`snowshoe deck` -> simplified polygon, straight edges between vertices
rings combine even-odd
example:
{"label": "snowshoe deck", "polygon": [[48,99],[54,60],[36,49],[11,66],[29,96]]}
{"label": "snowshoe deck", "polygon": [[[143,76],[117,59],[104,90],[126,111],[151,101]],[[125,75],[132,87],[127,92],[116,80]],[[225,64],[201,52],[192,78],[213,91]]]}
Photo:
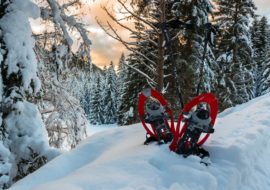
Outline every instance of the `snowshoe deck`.
{"label": "snowshoe deck", "polygon": [[[175,152],[178,151],[177,148],[178,143],[182,143],[184,145],[190,141],[190,137],[186,138],[187,126],[188,128],[187,122],[183,122],[184,117],[182,113],[190,112],[192,108],[193,108],[197,105],[204,103],[209,105],[211,121],[210,125],[214,126],[218,111],[218,103],[216,97],[211,93],[207,93],[198,96],[185,105],[179,116],[174,135],[174,138],[170,146],[170,149]],[[203,137],[200,133],[199,136],[201,138],[198,138],[194,141],[196,141],[198,146],[201,146],[208,138],[210,134],[208,132],[207,134],[203,134]],[[185,142],[181,142],[181,140],[183,141]]]}
{"label": "snowshoe deck", "polygon": [[[173,138],[172,134],[174,134],[175,133],[174,122],[172,111],[169,107],[168,104],[162,95],[159,94],[156,90],[148,88],[149,89],[145,89],[139,94],[138,107],[138,113],[142,124],[145,129],[149,139],[148,141],[147,138],[144,144],[147,144],[154,141],[154,140],[158,141],[162,140],[166,143],[172,140]],[[158,133],[153,123],[146,121],[145,105],[147,101],[149,97],[151,97],[157,100],[164,109],[168,117],[169,118],[164,118],[165,124],[169,131],[170,132],[169,137],[167,140]]]}

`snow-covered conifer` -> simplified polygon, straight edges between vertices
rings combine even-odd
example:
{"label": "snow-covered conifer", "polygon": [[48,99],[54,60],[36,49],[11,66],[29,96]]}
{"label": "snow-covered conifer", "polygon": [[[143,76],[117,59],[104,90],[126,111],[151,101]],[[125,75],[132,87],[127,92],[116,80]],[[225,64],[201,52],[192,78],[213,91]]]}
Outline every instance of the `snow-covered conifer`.
{"label": "snow-covered conifer", "polygon": [[253,24],[251,28],[251,32],[252,42],[253,46],[252,47],[254,52],[253,56],[254,66],[254,81],[255,79],[254,87],[255,93],[254,91],[255,97],[262,95],[263,93],[264,95],[265,87],[268,86],[264,83],[267,81],[266,72],[267,74],[267,63],[269,62],[270,56],[270,45],[269,41],[270,39],[269,28],[268,23],[266,17],[262,17],[260,20],[254,19]]}
{"label": "snow-covered conifer", "polygon": [[270,92],[270,59],[269,59],[265,61],[265,69],[263,73],[263,77],[262,82],[263,82],[262,89],[262,95],[266,94]]}
{"label": "snow-covered conifer", "polygon": [[118,117],[117,121],[119,125],[128,125],[133,123],[138,122],[137,112],[138,96],[139,92],[142,91],[142,90],[147,83],[146,79],[142,78],[141,74],[135,70],[145,70],[144,64],[140,63],[141,59],[135,54],[132,53],[128,55],[127,60],[127,65],[125,68],[125,74],[123,78],[123,83],[120,96],[121,97],[121,101],[119,102],[118,111],[117,117]]}
{"label": "snow-covered conifer", "polygon": [[104,123],[107,124],[111,124],[116,123],[117,102],[117,77],[115,72],[113,63],[111,62],[110,66],[105,71],[105,84],[103,97],[104,115]]}
{"label": "snow-covered conifer", "polygon": [[117,77],[118,92],[121,93],[121,88],[123,84],[123,80],[125,75],[125,71],[127,66],[126,65],[125,55],[122,53],[118,64]]}
{"label": "snow-covered conifer", "polygon": [[32,2],[27,0],[23,1],[19,0],[5,0],[0,2],[1,7],[0,24],[1,35],[0,36],[1,48],[0,71],[1,69],[0,81],[1,125],[0,143],[1,165],[0,163],[1,172],[5,172],[0,177],[0,188],[6,187],[15,181],[34,171],[41,166],[47,161],[49,147],[47,139],[47,133],[43,124],[40,113],[36,105],[31,102],[33,98],[40,89],[40,81],[37,75],[37,62],[34,50],[34,40],[32,37],[32,31],[29,22],[29,17],[36,18],[39,16],[39,8]]}
{"label": "snow-covered conifer", "polygon": [[101,95],[102,91],[101,84],[101,76],[99,75],[97,75],[95,79],[95,81],[91,81],[95,83],[92,88],[91,91],[90,109],[89,117],[89,121],[90,123],[95,125],[98,124],[103,124],[104,122],[104,118],[106,113],[104,113],[102,101],[102,97]]}
{"label": "snow-covered conifer", "polygon": [[177,1],[173,4],[172,9],[173,14],[177,16],[181,21],[185,21],[190,26],[186,28],[183,26],[182,32],[179,36],[179,45],[177,63],[177,67],[180,84],[183,95],[184,102],[186,102],[196,95],[197,91],[199,91],[199,93],[212,91],[216,83],[216,79],[215,70],[216,66],[213,52],[210,43],[205,44],[206,36],[208,29],[206,24],[209,23],[208,15],[212,12],[213,6],[209,0],[204,0],[200,1]]}
{"label": "snow-covered conifer", "polygon": [[117,112],[117,123],[120,125],[125,125],[129,123],[130,124],[131,123],[130,120],[134,115],[133,116],[134,105],[130,105],[130,103],[134,104],[134,100],[136,103],[136,99],[128,99],[128,95],[129,96],[133,93],[131,92],[127,89],[131,87],[130,84],[129,78],[132,71],[131,68],[130,68],[126,65],[127,63],[123,54],[122,54],[120,59],[119,62],[118,82],[118,87],[119,85],[118,92]]}
{"label": "snow-covered conifer", "polygon": [[249,29],[250,17],[254,17],[254,12],[255,6],[252,0],[246,0],[240,1],[234,0],[229,3],[225,0],[215,0],[218,9],[215,14],[216,18],[215,21],[220,27],[219,32],[218,46],[217,61],[220,67],[219,79],[219,83],[217,91],[220,101],[221,109],[245,102],[254,97],[253,90],[254,80],[252,73],[253,69],[252,58],[252,46]]}

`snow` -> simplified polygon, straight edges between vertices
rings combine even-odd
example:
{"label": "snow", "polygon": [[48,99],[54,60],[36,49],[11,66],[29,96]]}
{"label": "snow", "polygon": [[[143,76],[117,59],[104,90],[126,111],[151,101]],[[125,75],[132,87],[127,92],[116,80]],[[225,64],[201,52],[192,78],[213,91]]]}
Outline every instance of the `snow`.
{"label": "snow", "polygon": [[20,155],[18,159],[27,159],[31,156],[31,152],[29,147],[36,151],[40,151],[39,153],[47,154],[47,152],[41,152],[49,150],[49,145],[47,142],[47,136],[48,136],[37,107],[33,104],[25,101],[23,102],[19,101],[14,104],[12,108],[14,111],[9,114],[6,119],[5,122],[7,129],[6,129],[10,139],[12,139],[9,147],[12,152],[16,152],[17,155]]}
{"label": "snow", "polygon": [[73,42],[73,41],[70,36],[68,32],[68,30],[66,26],[64,21],[61,16],[61,12],[58,2],[54,0],[49,0],[46,2],[48,2],[51,8],[53,17],[55,23],[57,23],[57,27],[58,27],[62,30],[66,44],[70,47],[72,46]]}
{"label": "snow", "polygon": [[212,164],[208,167],[200,163],[200,158],[193,156],[186,158],[180,156],[169,150],[168,145],[160,145],[153,144],[146,146],[142,144],[145,139],[145,132],[141,124],[137,124],[123,127],[113,127],[100,133],[94,134],[80,144],[76,149],[58,156],[40,169],[13,185],[10,190],[56,190],[60,189],[71,190],[85,190],[89,189],[94,190],[109,189],[120,190],[131,190],[135,189],[142,190],[207,190],[228,190],[264,190],[269,188],[270,182],[270,166],[269,162],[270,148],[270,130],[269,132],[270,121],[269,117],[270,111],[270,94],[267,95],[253,100],[245,104],[228,109],[219,115],[215,126],[216,131],[205,144],[204,148],[210,152]]}
{"label": "snow", "polygon": [[1,175],[0,180],[0,184],[3,184],[8,182],[9,180],[9,176],[7,175],[11,169],[12,167],[12,165],[10,164],[8,159],[10,155],[10,151],[5,147],[1,141],[0,142],[0,158],[1,162],[0,167],[0,173]]}
{"label": "snow", "polygon": [[[0,101],[2,101],[3,91],[3,84],[2,75],[0,75]],[[0,121],[1,124],[1,120],[0,118]],[[0,71],[1,73],[1,68]],[[1,59],[0,61],[1,63]],[[2,118],[3,117],[0,117],[1,118]],[[0,53],[0,55],[1,55],[1,54]]]}
{"label": "snow", "polygon": [[[9,7],[9,12],[1,19],[0,24],[3,34],[3,38],[5,42],[6,47],[8,50],[7,57],[4,65],[8,65],[8,75],[13,74],[22,73],[22,78],[23,88],[31,93],[34,90],[35,94],[39,91],[40,87],[40,82],[37,76],[37,61],[33,50],[34,44],[34,40],[31,35],[32,35],[32,31],[27,17],[36,18],[39,16],[39,10],[36,5],[29,1],[14,0],[12,4]],[[1,55],[0,60],[3,60]],[[34,89],[33,89],[34,84]]]}
{"label": "snow", "polygon": [[89,137],[93,135],[104,131],[107,130],[117,127],[117,125],[115,124],[97,125],[93,125],[89,124],[87,128],[87,136]]}

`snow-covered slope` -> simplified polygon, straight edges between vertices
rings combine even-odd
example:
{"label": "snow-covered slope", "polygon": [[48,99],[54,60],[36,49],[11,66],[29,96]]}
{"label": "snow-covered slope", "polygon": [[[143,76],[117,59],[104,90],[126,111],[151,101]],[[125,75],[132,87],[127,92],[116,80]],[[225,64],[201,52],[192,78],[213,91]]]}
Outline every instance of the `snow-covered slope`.
{"label": "snow-covered slope", "polygon": [[264,190],[270,189],[270,165],[269,161],[270,153],[270,93],[243,105],[229,109],[219,115],[217,122],[215,126],[216,130],[204,146],[210,152],[212,164],[207,167],[200,163],[200,159],[195,156],[191,156],[186,159],[168,150],[168,145],[157,146],[153,144],[144,147],[145,134],[144,130],[139,124],[128,127],[116,128],[99,133],[90,137],[75,149],[56,158],[39,170],[18,182],[9,189],[16,190],[58,190],[60,189],[67,190],[163,190],[167,189],[172,190]]}

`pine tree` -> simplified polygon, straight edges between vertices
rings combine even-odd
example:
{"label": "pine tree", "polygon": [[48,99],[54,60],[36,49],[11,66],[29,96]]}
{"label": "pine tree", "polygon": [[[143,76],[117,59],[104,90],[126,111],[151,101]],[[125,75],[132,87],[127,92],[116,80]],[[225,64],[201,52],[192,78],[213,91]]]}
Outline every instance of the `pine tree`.
{"label": "pine tree", "polygon": [[262,95],[264,90],[262,89],[266,87],[266,86],[264,82],[266,78],[264,74],[267,69],[267,62],[269,61],[270,55],[269,51],[270,51],[269,41],[270,39],[268,23],[266,17],[262,17],[259,21],[255,18],[251,29],[251,32],[252,40],[254,55],[253,53],[254,69],[254,79],[255,81],[254,86],[255,84],[254,91],[255,97]]}
{"label": "pine tree", "polygon": [[1,96],[0,101],[1,109],[0,144],[1,173],[0,188],[5,188],[15,181],[36,170],[46,162],[49,148],[47,140],[47,134],[38,109],[31,101],[40,89],[40,81],[37,75],[37,62],[35,54],[33,50],[34,41],[32,37],[32,31],[29,22],[28,17],[37,18],[38,8],[30,1],[23,1],[15,0],[11,1],[5,0],[0,2],[0,26],[1,34],[0,38],[1,46],[0,67],[1,73],[0,86]]}
{"label": "pine tree", "polygon": [[[136,84],[131,81],[137,79],[132,77],[134,73],[136,76],[136,72],[132,69],[125,65],[127,64],[123,55],[122,55],[119,62],[119,71],[118,75],[119,83],[119,97],[117,109],[117,123],[120,125],[126,125],[131,124],[136,121],[134,112],[136,106],[136,97],[137,99],[136,93],[139,93],[137,88],[135,92],[129,89],[134,88],[130,85]],[[130,54],[129,59],[131,56]]]}
{"label": "pine tree", "polygon": [[[117,117],[117,123],[120,125],[129,125],[138,122],[137,111],[137,106],[138,94],[142,89],[146,82],[141,80],[141,75],[133,69],[129,67],[128,66],[125,70],[125,74],[123,78],[123,83],[121,93],[120,95],[121,99],[119,103]],[[142,65],[136,64],[138,65],[132,65],[135,64],[133,63],[139,61],[136,59],[136,55],[132,54],[128,56],[127,63],[136,67]]]}
{"label": "pine tree", "polygon": [[94,85],[92,91],[94,93],[91,93],[90,109],[89,120],[90,123],[95,125],[98,124],[100,124],[99,125],[104,123],[104,113],[105,115],[102,105],[103,107],[102,100],[101,91],[102,91],[101,87],[100,76],[98,75],[97,74],[96,81],[92,81],[97,85]]}
{"label": "pine tree", "polygon": [[262,86],[262,92],[261,94],[263,95],[269,93],[270,93],[270,59],[269,59],[267,60],[266,60],[264,64],[265,64],[265,69],[263,73]]}
{"label": "pine tree", "polygon": [[124,54],[122,53],[118,64],[117,81],[118,90],[117,94],[118,92],[117,101],[117,113],[119,109],[118,110],[121,100],[121,96],[124,91],[123,90],[123,86],[124,80],[126,73],[126,62]]}
{"label": "pine tree", "polygon": [[[91,97],[91,93],[93,86],[93,80],[90,79],[92,78],[84,78],[85,80],[83,85],[84,89],[82,92],[82,95],[80,99],[80,104],[84,110],[86,115],[89,116],[91,107],[90,108]],[[89,73],[88,74],[89,76]]]}
{"label": "pine tree", "polygon": [[252,45],[248,25],[249,27],[250,17],[253,17],[255,6],[252,0],[244,0],[240,1],[236,0],[229,1],[223,0],[215,0],[218,10],[215,15],[217,24],[220,26],[220,37],[218,40],[218,44],[217,61],[220,67],[219,72],[219,83],[217,87],[221,110],[228,107],[243,103],[254,97],[253,90],[254,81],[252,74],[253,69],[252,58]]}
{"label": "pine tree", "polygon": [[[37,99],[49,137],[50,146],[60,149],[70,149],[75,147],[80,141],[86,137],[86,127],[88,123],[85,112],[80,103],[84,100],[82,97],[87,90],[86,86],[82,86],[89,80],[83,72],[79,71],[79,67],[83,66],[83,61],[74,55],[71,60],[74,61],[73,65],[70,64],[69,67],[63,67],[68,54],[67,50],[65,46],[57,45],[61,49],[55,48],[41,47],[41,42],[39,39],[36,44],[36,51],[40,61],[39,66],[39,73],[42,83],[42,90],[39,99]],[[77,68],[75,67],[77,63]]]}
{"label": "pine tree", "polygon": [[107,124],[112,124],[116,123],[117,102],[117,81],[116,83],[117,77],[114,68],[114,66],[112,62],[111,63],[109,67],[106,71],[105,81],[106,81],[105,85],[103,98],[104,114],[105,115],[104,119],[104,123]]}
{"label": "pine tree", "polygon": [[[209,45],[209,43],[205,48],[205,38],[207,29],[205,25],[209,22],[208,17],[212,10],[212,5],[209,0],[204,0],[200,1],[177,1],[173,4],[172,9],[173,13],[181,20],[186,22],[186,23],[190,24],[191,28],[182,29],[183,31],[179,37],[179,48],[178,53],[179,55],[176,59],[178,74],[180,80],[180,84],[183,95],[184,102],[186,102],[190,99],[195,96],[198,90],[198,84],[201,83],[199,93],[213,91],[216,82],[216,78],[214,70],[215,68],[215,62],[213,57],[213,53]],[[203,60],[204,55],[205,59]]]}
{"label": "pine tree", "polygon": [[[165,16],[166,0],[142,1],[133,1],[132,7],[127,6],[123,0],[116,0],[127,12],[131,13],[131,16],[135,21],[135,27],[133,28],[127,26],[116,19],[110,11],[105,7],[103,8],[113,21],[117,23],[124,28],[131,32],[131,36],[132,42],[127,42],[121,38],[121,37],[113,27],[110,23],[108,26],[109,30],[102,24],[98,20],[98,22],[105,32],[113,38],[119,41],[125,45],[138,59],[137,63],[143,65],[144,70],[139,70],[131,65],[130,66],[141,75],[142,79],[146,79],[146,81],[150,86],[155,88],[160,92],[164,90],[164,66],[165,56],[164,37],[161,26],[165,21]],[[129,19],[130,17],[126,17],[124,18]]]}
{"label": "pine tree", "polygon": [[120,58],[119,60],[118,67],[118,71],[117,69],[118,73],[118,76],[119,80],[118,80],[119,82],[117,83],[121,85],[122,83],[122,75],[124,75],[124,71],[126,67],[126,59],[124,53],[122,53]]}
{"label": "pine tree", "polygon": [[[152,60],[156,57],[157,50],[153,48],[152,42],[147,41],[149,35],[147,32],[151,33],[151,30],[147,30],[145,34],[145,27],[140,21],[136,21],[135,24],[136,36],[135,34],[131,36],[134,41],[134,45],[132,48],[133,52],[129,54],[126,60],[126,65],[121,72],[124,76],[123,75],[122,87],[120,96],[121,100],[118,107],[117,121],[119,125],[127,125],[132,124],[139,121],[137,114],[138,94],[142,91],[144,87],[155,87],[156,83],[148,79],[155,79],[155,74],[153,71],[156,67]],[[152,35],[152,38],[157,38]],[[146,56],[140,56],[144,54]]]}

